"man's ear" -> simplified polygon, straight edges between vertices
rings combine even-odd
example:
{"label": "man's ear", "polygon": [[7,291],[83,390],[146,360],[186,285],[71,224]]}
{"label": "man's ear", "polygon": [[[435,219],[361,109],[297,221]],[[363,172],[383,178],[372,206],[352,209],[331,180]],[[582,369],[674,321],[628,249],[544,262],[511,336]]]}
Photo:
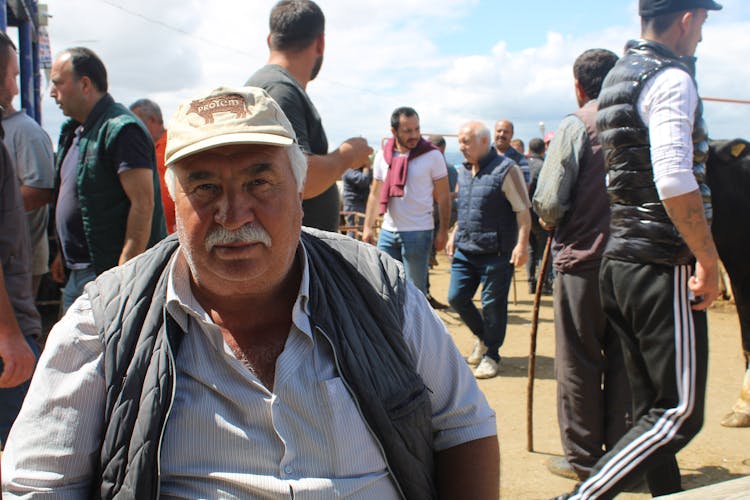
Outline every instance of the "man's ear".
{"label": "man's ear", "polygon": [[78,79],[81,84],[83,93],[88,94],[96,90],[96,89],[91,80],[88,76],[82,76]]}
{"label": "man's ear", "polygon": [[589,96],[586,93],[582,85],[579,80],[575,79],[574,82],[576,97],[580,107],[585,103],[590,100]]}
{"label": "man's ear", "polygon": [[689,10],[685,12],[680,16],[678,24],[680,28],[680,33],[683,35],[688,31],[694,19],[694,12]]}
{"label": "man's ear", "polygon": [[318,55],[322,56],[324,54],[325,46],[325,35],[326,34],[322,33],[317,37],[316,42],[316,50],[318,54]]}

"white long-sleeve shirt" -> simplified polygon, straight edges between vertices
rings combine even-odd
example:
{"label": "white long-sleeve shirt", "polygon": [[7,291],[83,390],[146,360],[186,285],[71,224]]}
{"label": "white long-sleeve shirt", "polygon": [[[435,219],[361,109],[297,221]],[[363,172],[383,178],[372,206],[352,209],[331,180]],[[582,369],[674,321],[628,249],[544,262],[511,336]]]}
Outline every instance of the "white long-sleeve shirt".
{"label": "white long-sleeve shirt", "polygon": [[693,150],[692,133],[698,101],[698,93],[693,79],[683,70],[672,67],[660,71],[644,85],[637,104],[639,115],[649,129],[650,148],[655,184],[661,200],[689,193],[699,188],[693,172]]}

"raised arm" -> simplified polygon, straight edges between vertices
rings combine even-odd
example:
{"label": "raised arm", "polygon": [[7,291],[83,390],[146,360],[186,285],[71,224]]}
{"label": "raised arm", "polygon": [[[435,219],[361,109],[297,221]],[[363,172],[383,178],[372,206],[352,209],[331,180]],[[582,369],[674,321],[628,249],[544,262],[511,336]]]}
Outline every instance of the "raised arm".
{"label": "raised arm", "polygon": [[369,164],[369,155],[373,152],[364,138],[350,138],[343,142],[337,150],[325,155],[308,155],[308,169],[303,196],[305,200],[317,196],[322,193],[337,181],[347,169]]}

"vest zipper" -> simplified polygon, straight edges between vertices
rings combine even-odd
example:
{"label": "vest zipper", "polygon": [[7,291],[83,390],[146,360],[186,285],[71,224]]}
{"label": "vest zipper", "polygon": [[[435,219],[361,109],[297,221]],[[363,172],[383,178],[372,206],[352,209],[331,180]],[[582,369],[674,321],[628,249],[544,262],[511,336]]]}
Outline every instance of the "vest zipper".
{"label": "vest zipper", "polygon": [[335,365],[343,384],[352,398],[363,421],[369,432],[374,439],[385,461],[387,469],[396,487],[401,498],[407,499],[395,475],[392,470],[385,451],[379,438],[370,425],[363,413],[359,402],[354,392],[345,378],[342,372],[333,342],[324,331],[317,324],[314,329],[323,336],[331,347]]}
{"label": "vest zipper", "polygon": [[157,469],[156,482],[157,480],[155,500],[160,497],[161,475],[161,452],[164,434],[169,416],[174,402],[176,390],[176,372],[175,361],[170,341],[169,340],[167,314],[165,308],[164,315],[164,332],[167,349],[167,355],[170,362],[170,371],[172,379],[171,388],[171,396],[169,405],[161,428],[157,450],[157,458],[156,456]]}

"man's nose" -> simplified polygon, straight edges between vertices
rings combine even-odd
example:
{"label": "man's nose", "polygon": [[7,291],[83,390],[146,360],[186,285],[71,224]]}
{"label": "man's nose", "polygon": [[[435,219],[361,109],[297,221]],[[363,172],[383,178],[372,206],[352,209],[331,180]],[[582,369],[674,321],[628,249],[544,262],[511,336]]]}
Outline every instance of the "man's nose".
{"label": "man's nose", "polygon": [[255,206],[252,197],[238,189],[233,189],[225,193],[217,203],[217,207],[215,215],[215,221],[228,229],[238,229],[247,223],[255,220],[254,210]]}

